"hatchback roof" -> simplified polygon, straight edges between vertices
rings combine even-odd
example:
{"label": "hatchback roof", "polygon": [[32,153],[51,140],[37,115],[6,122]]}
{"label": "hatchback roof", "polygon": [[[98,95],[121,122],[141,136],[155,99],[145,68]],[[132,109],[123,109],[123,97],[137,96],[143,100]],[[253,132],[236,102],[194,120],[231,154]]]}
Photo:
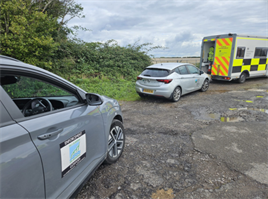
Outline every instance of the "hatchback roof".
{"label": "hatchback roof", "polygon": [[158,63],[160,64],[156,64],[146,67],[149,68],[154,68],[165,69],[172,70],[177,67],[182,65],[189,64],[187,63]]}

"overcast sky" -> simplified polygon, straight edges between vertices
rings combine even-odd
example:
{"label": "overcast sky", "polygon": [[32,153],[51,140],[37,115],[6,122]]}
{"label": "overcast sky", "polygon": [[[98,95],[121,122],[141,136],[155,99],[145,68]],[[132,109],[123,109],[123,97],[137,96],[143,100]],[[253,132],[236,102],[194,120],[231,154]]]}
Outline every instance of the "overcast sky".
{"label": "overcast sky", "polygon": [[88,42],[104,42],[111,39],[116,40],[120,46],[125,46],[139,41],[139,44],[146,43],[151,43],[155,46],[159,45],[168,48],[155,50],[150,53],[157,57],[200,56],[201,41],[204,36],[232,33],[255,35],[268,37],[268,0],[75,0],[83,6],[85,18],[81,19],[73,19],[69,22],[68,26],[80,25],[92,31],[79,31],[78,38]]}

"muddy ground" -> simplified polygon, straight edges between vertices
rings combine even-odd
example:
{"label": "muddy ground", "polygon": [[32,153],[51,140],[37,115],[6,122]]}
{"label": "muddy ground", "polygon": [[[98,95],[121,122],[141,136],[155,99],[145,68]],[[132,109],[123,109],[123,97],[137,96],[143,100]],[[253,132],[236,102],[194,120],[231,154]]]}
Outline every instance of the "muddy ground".
{"label": "muddy ground", "polygon": [[78,198],[88,198],[92,199],[105,198],[117,199],[132,198],[160,198],[248,198],[263,199],[268,198],[268,154],[268,78],[259,78],[247,80],[244,84],[233,82],[211,82],[209,90],[205,93],[195,92],[184,96],[175,104],[164,99],[154,98],[147,98],[143,100],[134,102],[120,102],[122,106],[126,136],[126,143],[124,152],[118,162],[112,165],[102,165],[79,193]]}

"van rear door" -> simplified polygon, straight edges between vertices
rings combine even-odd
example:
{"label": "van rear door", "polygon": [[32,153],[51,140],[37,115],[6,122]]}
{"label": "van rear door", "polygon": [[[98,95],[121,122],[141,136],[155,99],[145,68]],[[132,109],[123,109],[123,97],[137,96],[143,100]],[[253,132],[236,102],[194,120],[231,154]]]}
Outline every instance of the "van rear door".
{"label": "van rear door", "polygon": [[214,60],[211,71],[211,75],[224,76],[228,76],[230,63],[231,54],[232,48],[233,38],[218,38],[216,41],[216,46]]}

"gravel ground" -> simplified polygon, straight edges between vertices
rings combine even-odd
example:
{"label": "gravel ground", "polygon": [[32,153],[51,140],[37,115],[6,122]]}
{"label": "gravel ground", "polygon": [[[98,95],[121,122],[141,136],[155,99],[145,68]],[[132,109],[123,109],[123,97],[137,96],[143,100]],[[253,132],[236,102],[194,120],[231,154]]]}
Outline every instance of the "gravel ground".
{"label": "gravel ground", "polygon": [[196,148],[192,137],[194,133],[211,128],[215,125],[224,123],[228,126],[229,122],[240,124],[250,122],[255,125],[268,123],[268,79],[264,78],[248,79],[243,85],[235,82],[211,82],[209,90],[204,93],[198,91],[184,96],[176,104],[160,98],[147,98],[143,100],[134,102],[120,102],[123,111],[126,140],[124,152],[120,159],[114,165],[102,165],[90,179],[79,193],[77,198],[88,198],[92,199],[105,198],[117,199],[132,198],[160,198],[250,198],[261,199],[268,198],[268,185],[257,181],[240,171],[226,160],[220,158],[211,151],[210,153],[200,151]]}

